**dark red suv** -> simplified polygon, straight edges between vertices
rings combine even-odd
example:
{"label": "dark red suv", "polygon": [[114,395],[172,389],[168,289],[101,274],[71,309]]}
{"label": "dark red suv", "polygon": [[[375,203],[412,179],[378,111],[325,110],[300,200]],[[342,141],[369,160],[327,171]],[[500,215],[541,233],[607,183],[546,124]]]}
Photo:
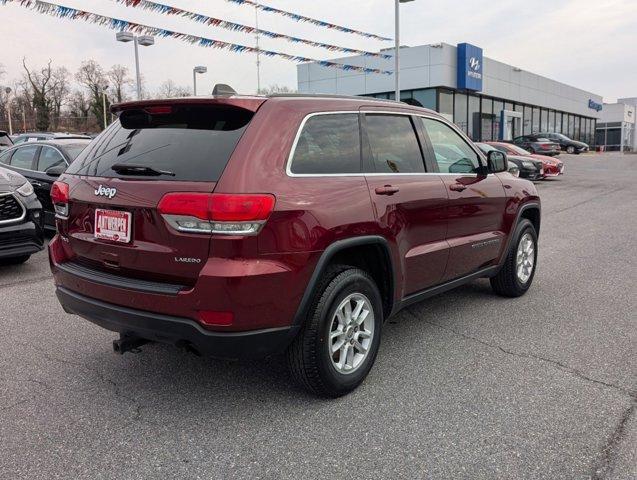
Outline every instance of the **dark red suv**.
{"label": "dark red suv", "polygon": [[486,158],[459,129],[434,112],[398,103],[361,98],[289,96],[259,97],[234,96],[125,103],[112,108],[120,119],[94,140],[58,180],[52,190],[58,233],[48,247],[59,299],[65,310],[120,334],[113,347],[122,353],[150,341],[170,343],[199,353],[226,358],[256,358],[285,351],[294,377],[309,390],[325,396],[343,395],[362,382],[376,358],[384,320],[404,307],[477,278],[489,277],[496,293],[508,296],[522,295],[532,283],[537,257],[537,237],[540,226],[540,202],[533,184],[509,175],[504,154],[492,151]]}

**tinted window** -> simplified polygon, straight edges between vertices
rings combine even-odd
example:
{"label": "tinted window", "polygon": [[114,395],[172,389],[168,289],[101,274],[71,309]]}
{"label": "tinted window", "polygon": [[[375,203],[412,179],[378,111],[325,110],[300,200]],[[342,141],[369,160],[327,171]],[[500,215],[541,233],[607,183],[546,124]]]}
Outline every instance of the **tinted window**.
{"label": "tinted window", "polygon": [[13,155],[11,159],[10,165],[18,168],[29,169],[33,169],[33,161],[36,153],[39,147],[36,145],[31,146],[27,146],[17,149]]}
{"label": "tinted window", "polygon": [[[119,120],[97,138],[90,146],[83,150],[69,168],[66,173],[94,176],[130,178],[159,178],[163,180],[202,181],[218,181],[230,157],[254,113],[241,109],[185,105],[173,107],[169,113],[164,112],[151,115],[144,111],[125,111]],[[110,168],[117,164],[135,166],[170,172],[175,175],[150,176],[134,174],[118,168],[119,173]]]}
{"label": "tinted window", "polygon": [[303,174],[360,173],[360,142],[359,119],[358,114],[328,114],[310,117],[306,122],[297,142],[291,167],[292,173]]}
{"label": "tinted window", "polygon": [[66,165],[66,163],[63,157],[60,152],[53,148],[47,146],[43,146],[39,157],[37,170],[43,172],[50,168],[55,166]]}
{"label": "tinted window", "polygon": [[0,153],[0,163],[8,164],[9,159],[10,156],[12,152],[13,151],[7,150]]}
{"label": "tinted window", "polygon": [[405,115],[382,115],[366,114],[367,133],[369,140],[374,171],[381,173],[416,173],[425,171],[421,150],[410,117]]}
{"label": "tinted window", "polygon": [[445,124],[439,121],[428,119],[423,119],[424,126],[433,147],[438,168],[441,173],[475,173],[480,166],[480,162],[477,153],[466,143],[462,137],[451,128]]}

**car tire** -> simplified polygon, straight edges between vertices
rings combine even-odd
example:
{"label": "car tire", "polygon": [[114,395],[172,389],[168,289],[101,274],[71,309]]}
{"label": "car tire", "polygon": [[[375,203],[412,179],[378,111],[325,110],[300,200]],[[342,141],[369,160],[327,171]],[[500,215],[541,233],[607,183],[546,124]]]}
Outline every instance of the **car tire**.
{"label": "car tire", "polygon": [[[319,396],[335,398],[347,394],[359,386],[367,376],[373,365],[379,349],[383,316],[381,295],[374,281],[368,273],[360,269],[342,265],[330,267],[320,281],[305,324],[287,351],[287,363],[292,376],[297,383],[310,392]],[[349,301],[350,320],[345,315]],[[363,305],[355,317],[360,301]],[[353,326],[360,321],[360,326]]]}
{"label": "car tire", "polygon": [[537,240],[537,233],[532,223],[526,219],[522,219],[515,230],[509,251],[498,274],[491,278],[490,281],[492,288],[496,294],[507,297],[518,297],[523,295],[527,292],[531,285],[537,268],[537,257],[538,253]]}
{"label": "car tire", "polygon": [[31,255],[21,255],[23,256],[19,256],[2,259],[0,261],[0,265],[18,265],[22,264],[26,262],[30,259]]}
{"label": "car tire", "polygon": [[575,147],[571,145],[569,145],[568,147],[567,145],[566,151],[568,154],[572,154],[575,153]]}

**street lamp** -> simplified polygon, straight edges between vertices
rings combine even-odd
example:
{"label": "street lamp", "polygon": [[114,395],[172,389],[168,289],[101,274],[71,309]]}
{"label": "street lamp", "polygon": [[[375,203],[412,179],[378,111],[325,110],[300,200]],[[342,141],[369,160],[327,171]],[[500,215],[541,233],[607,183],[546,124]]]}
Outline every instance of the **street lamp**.
{"label": "street lamp", "polygon": [[9,135],[13,135],[12,127],[11,108],[11,101],[9,97],[10,94],[12,90],[9,86],[5,88],[5,92],[7,95],[7,109],[8,117]]}
{"label": "street lamp", "polygon": [[106,102],[107,98],[106,93],[108,89],[108,85],[104,85],[102,88],[103,110],[103,119],[104,129],[106,129],[108,125],[107,123],[107,119]]}
{"label": "street lamp", "polygon": [[136,74],[137,99],[141,100],[142,93],[141,82],[141,77],[139,65],[139,60],[138,45],[145,46],[150,46],[154,45],[154,37],[146,35],[141,36],[137,36],[129,32],[118,32],[116,35],[116,40],[120,42],[127,43],[132,41],[134,44]]}
{"label": "street lamp", "polygon": [[399,58],[400,52],[400,3],[407,3],[415,0],[395,0],[395,68],[395,100],[400,102],[400,83],[399,79],[400,73],[400,62]]}
{"label": "street lamp", "polygon": [[197,96],[197,74],[203,74],[207,73],[207,67],[205,66],[195,66],[193,70],[193,90],[194,96]]}

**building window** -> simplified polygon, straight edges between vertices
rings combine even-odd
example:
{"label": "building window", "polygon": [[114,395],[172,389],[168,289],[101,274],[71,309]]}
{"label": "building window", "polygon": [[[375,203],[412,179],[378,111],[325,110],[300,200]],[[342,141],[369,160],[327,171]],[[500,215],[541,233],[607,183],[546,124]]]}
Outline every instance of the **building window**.
{"label": "building window", "polygon": [[414,90],[412,94],[412,99],[413,105],[419,106],[433,110],[437,110],[437,99],[436,101],[437,94],[436,89],[425,89],[421,90]]}
{"label": "building window", "polygon": [[549,130],[548,127],[548,110],[542,108],[541,113],[541,123],[539,129],[539,131],[544,132]]}
{"label": "building window", "polygon": [[472,140],[477,141],[480,139],[480,98],[473,95],[468,95],[468,135]]}
{"label": "building window", "polygon": [[500,139],[500,131],[501,125],[500,127],[501,117],[502,112],[504,109],[504,103],[501,101],[494,100],[493,115],[494,113],[493,134],[493,139],[496,140]]}
{"label": "building window", "polygon": [[574,133],[574,139],[579,140],[581,140],[581,137],[582,133],[580,124],[581,120],[581,117],[575,115],[574,120],[575,118]]}
{"label": "building window", "polygon": [[562,127],[562,113],[560,112],[556,112],[555,128],[555,132],[560,133],[562,133],[563,132]]}
{"label": "building window", "polygon": [[540,129],[540,109],[536,106],[533,110],[532,129],[532,133],[539,133]]}
{"label": "building window", "polygon": [[553,110],[549,110],[548,113],[548,122],[546,130],[551,133],[555,131],[555,113]]}
{"label": "building window", "polygon": [[532,111],[531,107],[527,106],[524,106],[523,123],[523,135],[527,135],[532,133]]}
{"label": "building window", "polygon": [[438,112],[449,121],[453,121],[454,105],[454,95],[452,91],[444,90],[440,89],[439,92],[438,108]]}
{"label": "building window", "polygon": [[455,94],[454,109],[454,122],[463,132],[468,133],[467,103],[467,97],[465,94],[457,93]]}
{"label": "building window", "polygon": [[575,124],[575,117],[572,115],[568,115],[568,134],[567,134],[570,138],[574,138]]}
{"label": "building window", "polygon": [[481,141],[493,141],[493,122],[494,118],[493,111],[493,103],[492,99],[488,98],[482,98],[481,117]]}

